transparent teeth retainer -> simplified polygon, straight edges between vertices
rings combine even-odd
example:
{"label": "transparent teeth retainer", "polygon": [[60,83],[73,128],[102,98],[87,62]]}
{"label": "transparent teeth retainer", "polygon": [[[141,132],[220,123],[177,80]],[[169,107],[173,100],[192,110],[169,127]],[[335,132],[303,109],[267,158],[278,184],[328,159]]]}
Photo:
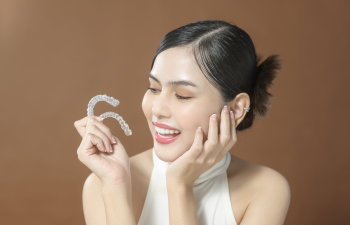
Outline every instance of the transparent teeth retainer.
{"label": "transparent teeth retainer", "polygon": [[[97,103],[101,101],[105,101],[106,102],[114,107],[117,107],[115,106],[119,105],[119,101],[116,99],[112,97],[105,95],[96,95],[89,101],[87,111],[87,115],[90,116],[94,116],[94,108]],[[122,117],[118,114],[114,112],[106,112],[98,116],[104,119],[108,117],[114,118],[114,119],[118,121],[126,136],[128,136],[132,135],[132,132],[128,125]]]}

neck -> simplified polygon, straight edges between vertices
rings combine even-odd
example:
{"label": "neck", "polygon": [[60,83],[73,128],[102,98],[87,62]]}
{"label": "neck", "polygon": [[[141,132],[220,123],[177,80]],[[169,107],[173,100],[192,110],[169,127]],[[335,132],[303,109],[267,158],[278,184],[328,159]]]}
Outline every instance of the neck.
{"label": "neck", "polygon": [[[225,173],[229,165],[231,160],[231,156],[229,152],[227,152],[223,158],[218,162],[206,171],[199,176],[194,183],[194,185],[197,185],[211,179],[212,178],[222,174],[223,173]],[[160,159],[155,152],[153,147],[152,153],[153,155],[154,168],[155,172],[157,172],[165,176],[166,175],[166,171],[169,166],[172,162],[167,162]]]}

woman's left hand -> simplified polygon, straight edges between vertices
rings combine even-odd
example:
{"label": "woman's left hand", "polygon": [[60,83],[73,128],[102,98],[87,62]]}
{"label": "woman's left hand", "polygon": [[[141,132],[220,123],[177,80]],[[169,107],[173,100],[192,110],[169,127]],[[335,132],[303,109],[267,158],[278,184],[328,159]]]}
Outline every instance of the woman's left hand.
{"label": "woman's left hand", "polygon": [[[183,185],[187,188],[192,188],[194,181],[204,172],[221,160],[237,141],[234,116],[232,111],[229,112],[227,107],[224,107],[221,113],[220,127],[219,128],[217,116],[214,114],[210,116],[208,138],[203,145],[203,132],[201,127],[197,128],[193,144],[190,149],[173,162],[170,165],[167,170],[167,182],[173,185]],[[220,134],[218,133],[220,128]]]}

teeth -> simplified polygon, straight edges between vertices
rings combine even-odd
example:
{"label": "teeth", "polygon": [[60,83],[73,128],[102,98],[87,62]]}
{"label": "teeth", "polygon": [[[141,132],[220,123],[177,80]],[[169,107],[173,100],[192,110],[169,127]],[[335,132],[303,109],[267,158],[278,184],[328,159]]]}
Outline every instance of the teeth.
{"label": "teeth", "polygon": [[155,126],[156,131],[160,134],[176,134],[181,133],[177,130],[172,130],[161,128],[159,128]]}

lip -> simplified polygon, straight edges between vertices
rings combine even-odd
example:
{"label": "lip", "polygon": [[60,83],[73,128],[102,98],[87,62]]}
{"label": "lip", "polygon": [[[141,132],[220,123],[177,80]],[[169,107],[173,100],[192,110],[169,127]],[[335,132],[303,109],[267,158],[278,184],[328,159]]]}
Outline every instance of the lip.
{"label": "lip", "polygon": [[175,128],[161,123],[153,122],[152,120],[152,124],[160,128],[162,128],[174,130],[179,130]]}
{"label": "lip", "polygon": [[166,129],[175,130],[179,131],[179,132],[176,136],[170,137],[166,137],[166,138],[159,136],[158,132],[155,129],[154,132],[154,136],[156,141],[161,144],[168,144],[173,142],[180,136],[181,132],[177,129],[168,125],[160,123],[154,122],[152,120],[152,124],[157,127]]}
{"label": "lip", "polygon": [[160,137],[157,131],[155,129],[154,133],[155,131],[155,138],[158,143],[163,144],[168,144],[173,142],[179,137],[181,133],[180,133],[173,137],[166,138]]}

